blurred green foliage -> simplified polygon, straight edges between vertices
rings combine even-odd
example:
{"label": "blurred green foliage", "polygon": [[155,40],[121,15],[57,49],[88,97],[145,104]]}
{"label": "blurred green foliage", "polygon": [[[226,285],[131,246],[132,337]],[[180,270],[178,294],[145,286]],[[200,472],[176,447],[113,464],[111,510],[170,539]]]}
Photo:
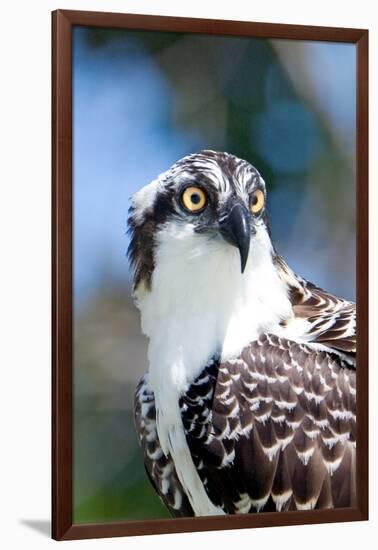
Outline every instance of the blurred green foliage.
{"label": "blurred green foliage", "polygon": [[[159,519],[169,518],[170,515],[159,499],[145,473],[141,479],[140,472],[143,459],[142,453],[136,450],[131,460],[120,472],[95,490],[90,496],[74,509],[74,523],[84,523],[114,521],[127,519],[132,520]],[[127,479],[129,484],[124,484]]]}

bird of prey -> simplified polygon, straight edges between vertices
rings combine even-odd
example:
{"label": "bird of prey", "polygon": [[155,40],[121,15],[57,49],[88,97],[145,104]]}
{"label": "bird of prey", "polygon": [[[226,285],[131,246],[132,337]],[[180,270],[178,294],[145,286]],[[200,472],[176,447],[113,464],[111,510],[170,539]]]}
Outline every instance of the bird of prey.
{"label": "bird of prey", "polygon": [[141,326],[149,341],[148,353],[149,369],[138,385],[135,396],[135,422],[147,473],[158,494],[173,516],[197,516],[274,511],[317,509],[354,506],[356,491],[356,410],[355,353],[356,349],[355,304],[337,297],[296,275],[276,251],[272,243],[266,207],[266,185],[260,173],[248,162],[227,153],[205,150],[185,157],[133,196],[129,219],[130,244],[128,253],[133,270],[134,297],[141,314]]}

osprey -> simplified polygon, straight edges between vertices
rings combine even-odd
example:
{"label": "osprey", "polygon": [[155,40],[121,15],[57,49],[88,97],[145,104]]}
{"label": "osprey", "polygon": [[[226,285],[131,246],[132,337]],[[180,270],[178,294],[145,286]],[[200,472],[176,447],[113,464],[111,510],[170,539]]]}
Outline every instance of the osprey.
{"label": "osprey", "polygon": [[142,329],[149,339],[148,355],[149,369],[138,385],[135,396],[135,422],[148,476],[162,500],[174,516],[211,515],[353,506],[356,492],[355,441],[356,424],[355,405],[355,362],[356,336],[355,305],[332,295],[295,274],[278,254],[272,244],[266,208],[266,190],[263,178],[251,164],[230,154],[207,150],[185,157],[133,196],[129,219],[131,239],[128,253],[134,273],[134,297],[141,314]]}

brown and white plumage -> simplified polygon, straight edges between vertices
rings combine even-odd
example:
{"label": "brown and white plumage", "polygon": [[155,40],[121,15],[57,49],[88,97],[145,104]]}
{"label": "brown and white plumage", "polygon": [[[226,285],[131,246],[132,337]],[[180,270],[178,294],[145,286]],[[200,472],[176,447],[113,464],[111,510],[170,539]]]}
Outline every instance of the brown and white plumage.
{"label": "brown and white plumage", "polygon": [[286,281],[290,290],[294,318],[306,319],[309,324],[307,335],[310,342],[322,345],[350,359],[350,362],[355,363],[356,345],[356,311],[355,304],[337,297],[317,287],[294,274],[281,257],[277,256],[276,261],[280,274]]}
{"label": "brown and white plumage", "polygon": [[[356,428],[355,371],[353,366],[330,351],[318,351],[305,344],[300,344],[268,334],[263,334],[243,350],[239,358],[220,364],[215,362],[207,366],[182,397],[180,410],[189,447],[200,476],[215,502],[229,513],[240,513],[261,510],[285,510],[352,506],[355,498],[355,436]],[[192,515],[192,510],[175,472],[173,461],[165,456],[159,445],[157,436],[153,393],[148,388],[147,374],[141,381],[136,392],[136,418],[139,436],[144,452],[146,467],[159,494],[174,515]],[[345,350],[344,340],[355,343],[355,335],[346,337],[340,327],[340,342],[335,341],[335,350]],[[338,314],[330,328],[330,334],[323,332],[324,341],[335,340]],[[345,302],[345,309],[340,318],[355,314],[351,303]],[[308,301],[318,303],[318,290]]]}
{"label": "brown and white plumage", "polygon": [[[177,219],[174,195],[165,192],[181,173],[190,174],[191,166],[197,182],[201,173],[214,169],[214,181],[224,175],[218,192],[227,193],[227,180],[238,201],[251,180],[252,192],[256,187],[256,171],[246,163],[227,154],[204,152],[181,161],[161,180],[154,194],[144,193],[148,209],[144,213],[137,198],[131,220],[132,240],[131,258],[136,268],[136,298],[142,314],[142,327],[150,339],[150,370],[140,381],[135,396],[135,416],[137,433],[143,450],[146,470],[157,492],[172,514],[180,516],[308,509],[353,506],[355,499],[355,461],[356,403],[355,362],[356,340],[354,304],[336,297],[297,276],[271,246],[265,210],[253,217],[245,273],[241,274],[228,234],[214,246],[214,220],[195,219],[195,223],[209,226],[199,242],[194,230],[182,233],[183,219]],[[220,220],[227,216],[218,206]],[[143,234],[145,219],[149,224],[147,233]],[[208,308],[214,308],[214,316],[208,315]],[[179,302],[182,294],[189,304]],[[143,238],[147,251],[143,253]]]}

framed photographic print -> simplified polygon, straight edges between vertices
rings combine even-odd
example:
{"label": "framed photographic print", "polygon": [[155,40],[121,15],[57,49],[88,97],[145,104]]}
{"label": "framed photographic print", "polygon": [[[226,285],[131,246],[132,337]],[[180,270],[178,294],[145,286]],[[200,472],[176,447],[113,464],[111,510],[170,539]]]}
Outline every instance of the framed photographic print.
{"label": "framed photographic print", "polygon": [[368,516],[368,30],[57,10],[53,15],[52,96],[53,334],[53,418],[52,535],[55,540],[363,520]]}

